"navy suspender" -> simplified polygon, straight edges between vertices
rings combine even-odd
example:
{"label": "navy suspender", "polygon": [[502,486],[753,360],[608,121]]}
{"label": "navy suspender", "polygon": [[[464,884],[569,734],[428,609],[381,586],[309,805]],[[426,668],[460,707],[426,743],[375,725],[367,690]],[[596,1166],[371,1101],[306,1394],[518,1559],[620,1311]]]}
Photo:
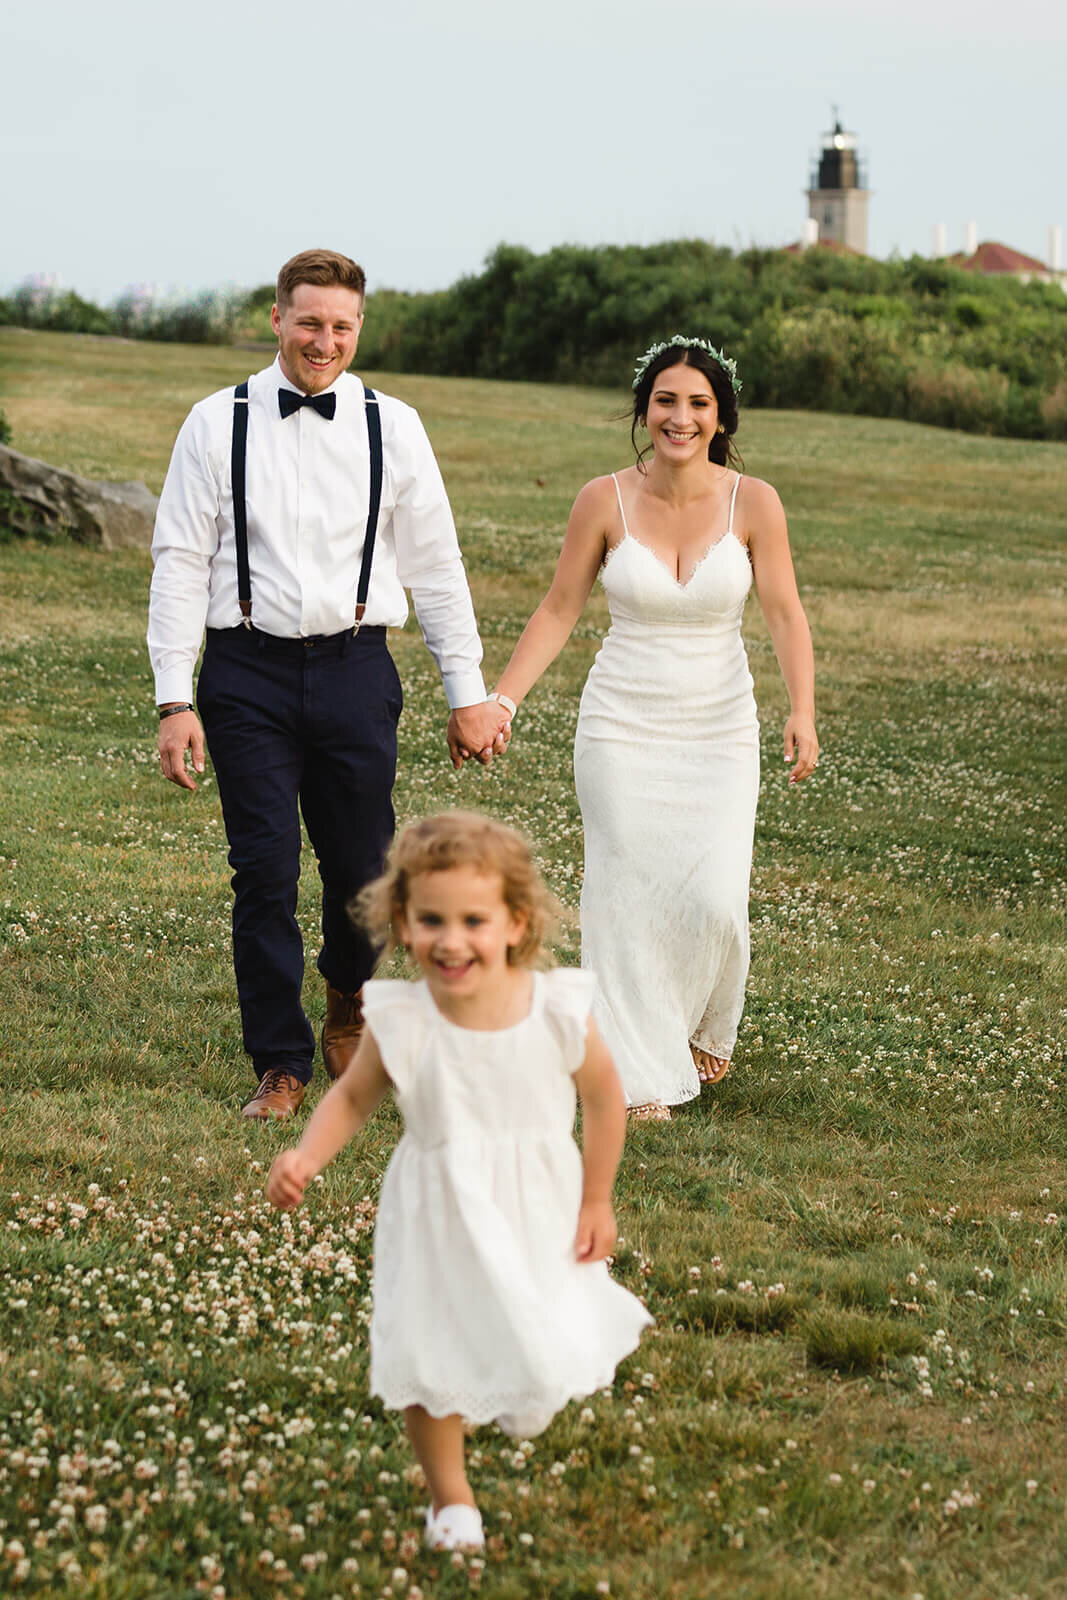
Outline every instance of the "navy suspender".
{"label": "navy suspender", "polygon": [[364,391],[370,460],[369,505],[361,567],[358,583],[354,633],[358,633],[364,616],[379,515],[383,474],[383,458],[381,426],[378,399],[374,391],[365,386]]}
{"label": "navy suspender", "polygon": [[248,557],[245,472],[248,418],[248,381],[235,387],[231,456],[231,475],[239,604],[244,625],[251,629],[251,588]]}
{"label": "navy suspender", "polygon": [[[235,387],[231,456],[231,476],[239,605],[244,625],[251,629],[251,586],[248,556],[245,469],[247,450],[248,410],[248,384],[246,380]],[[364,617],[379,516],[383,477],[383,448],[378,398],[373,390],[364,387],[370,461],[369,505],[362,559],[357,589],[353,635],[358,633]]]}

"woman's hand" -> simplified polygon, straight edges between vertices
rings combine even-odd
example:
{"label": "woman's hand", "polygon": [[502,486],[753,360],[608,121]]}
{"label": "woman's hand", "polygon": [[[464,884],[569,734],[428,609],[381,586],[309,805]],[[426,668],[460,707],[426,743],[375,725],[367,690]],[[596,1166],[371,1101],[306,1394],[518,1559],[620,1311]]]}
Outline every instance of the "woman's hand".
{"label": "woman's hand", "polygon": [[298,1147],[281,1152],[275,1159],[268,1176],[266,1191],[269,1201],[279,1209],[292,1210],[301,1203],[307,1185],[315,1175],[316,1167]]}
{"label": "woman's hand", "polygon": [[789,779],[790,786],[808,778],[818,765],[819,745],[813,718],[806,714],[792,713],[786,723],[784,733],[784,758],[786,762],[796,761]]}
{"label": "woman's hand", "polygon": [[617,1239],[617,1227],[610,1201],[583,1202],[580,1211],[575,1246],[576,1260],[582,1263],[591,1263],[605,1259],[614,1249]]}

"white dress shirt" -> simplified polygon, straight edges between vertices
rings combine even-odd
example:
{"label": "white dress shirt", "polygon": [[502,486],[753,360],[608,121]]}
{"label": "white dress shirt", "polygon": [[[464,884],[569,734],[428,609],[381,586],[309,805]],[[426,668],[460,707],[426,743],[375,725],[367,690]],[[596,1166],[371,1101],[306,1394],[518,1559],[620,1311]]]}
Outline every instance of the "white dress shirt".
{"label": "white dress shirt", "polygon": [[[336,414],[329,421],[307,406],[283,421],[277,391],[291,387],[277,361],[249,379],[246,497],[253,626],[269,634],[289,638],[334,634],[352,626],[368,508],[370,467],[363,383],[348,372],[335,382]],[[233,390],[226,388],[195,405],[178,434],[159,504],[152,545],[154,563],[147,637],[158,704],[192,700],[192,679],[204,628],[229,629],[240,625],[231,482]],[[384,456],[382,498],[364,624],[403,627],[409,613],[404,588],[410,588],[423,635],[441,673],[450,708],[484,701],[479,634],[457,536],[440,471],[417,411],[393,397],[379,396]]]}

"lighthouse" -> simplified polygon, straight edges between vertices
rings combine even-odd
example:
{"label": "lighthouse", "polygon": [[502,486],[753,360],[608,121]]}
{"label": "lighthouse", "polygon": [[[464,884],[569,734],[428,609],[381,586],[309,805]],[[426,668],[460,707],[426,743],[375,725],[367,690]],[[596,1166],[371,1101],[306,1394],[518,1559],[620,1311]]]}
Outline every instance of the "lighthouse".
{"label": "lighthouse", "polygon": [[863,254],[867,254],[867,207],[869,194],[864,170],[857,152],[857,135],[844,129],[835,109],[834,128],[822,138],[821,154],[812,172],[808,191],[809,217],[816,224],[818,242],[833,242]]}

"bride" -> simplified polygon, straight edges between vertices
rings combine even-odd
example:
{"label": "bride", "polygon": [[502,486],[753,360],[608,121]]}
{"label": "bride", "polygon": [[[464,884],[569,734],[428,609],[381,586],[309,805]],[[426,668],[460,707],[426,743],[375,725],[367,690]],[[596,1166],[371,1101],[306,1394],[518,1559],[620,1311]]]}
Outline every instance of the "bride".
{"label": "bride", "polygon": [[[573,763],[585,834],[585,871],[581,905],[582,961],[599,979],[596,1019],[614,1057],[634,1116],[659,1119],[727,1072],[741,1016],[749,961],[748,894],[759,771],[758,722],[739,621],[753,578],[792,705],[784,730],[784,754],[795,785],[817,767],[813,655],[808,624],[798,595],[782,505],[770,484],[740,474],[732,440],[738,424],[736,363],[702,338],[677,335],[640,357],[633,386],[634,465],[586,484],[575,500],[552,585],[527,625],[494,692],[511,715],[572,633],[599,572],[612,620],[582,693]],[[637,454],[637,427],[647,428],[649,444]]]}

